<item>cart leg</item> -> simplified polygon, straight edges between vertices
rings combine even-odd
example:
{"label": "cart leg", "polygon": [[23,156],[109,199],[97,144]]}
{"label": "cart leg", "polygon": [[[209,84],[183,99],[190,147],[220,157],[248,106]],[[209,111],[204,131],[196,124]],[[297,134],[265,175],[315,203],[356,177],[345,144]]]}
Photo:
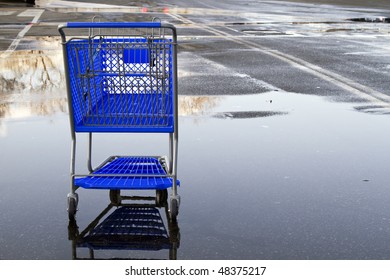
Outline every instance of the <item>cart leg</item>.
{"label": "cart leg", "polygon": [[173,167],[174,150],[174,146],[173,133],[170,133],[169,136],[169,149],[168,166],[168,173],[172,173]]}
{"label": "cart leg", "polygon": [[90,173],[94,172],[93,171],[92,164],[92,133],[89,133],[88,142],[88,157],[87,166]]}
{"label": "cart leg", "polygon": [[169,140],[170,144],[169,148],[170,148],[169,168],[169,172],[173,175],[172,178],[173,182],[172,187],[172,192],[169,205],[170,217],[173,222],[176,222],[179,212],[180,200],[180,196],[178,195],[177,186],[177,161],[178,139],[178,133],[176,129],[175,132],[170,134]]}
{"label": "cart leg", "polygon": [[76,142],[75,135],[76,134],[72,134],[72,138],[71,157],[71,165],[70,169],[71,177],[71,181],[70,192],[67,197],[67,209],[70,221],[75,219],[75,217],[79,200],[77,192],[76,194],[76,188],[74,184],[75,163]]}

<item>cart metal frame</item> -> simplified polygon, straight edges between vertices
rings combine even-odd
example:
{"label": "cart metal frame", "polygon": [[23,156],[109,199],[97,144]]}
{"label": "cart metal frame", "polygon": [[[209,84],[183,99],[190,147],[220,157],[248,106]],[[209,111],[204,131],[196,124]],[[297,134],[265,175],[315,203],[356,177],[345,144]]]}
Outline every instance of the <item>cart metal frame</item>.
{"label": "cart metal frame", "polygon": [[[170,219],[176,220],[179,211],[180,199],[177,188],[180,183],[177,179],[178,137],[177,35],[175,26],[159,22],[71,22],[58,27],[62,40],[72,143],[71,148],[70,175],[71,179],[70,192],[67,197],[69,219],[75,219],[79,199],[76,191],[79,187],[95,189],[109,189],[111,202],[120,203],[121,198],[120,189],[156,189],[156,201],[160,202],[167,199],[167,188],[172,188],[169,204]],[[112,156],[96,168],[92,167],[92,151],[93,133],[169,133],[169,156],[148,156],[144,157]],[[76,133],[88,133],[88,157],[87,162],[88,174],[77,174],[76,169]],[[134,168],[119,171],[110,169],[113,163],[123,160]],[[138,187],[127,183],[132,180],[137,182]],[[106,185],[100,182],[110,182],[115,179],[116,182]],[[171,186],[166,185],[171,181]]]}

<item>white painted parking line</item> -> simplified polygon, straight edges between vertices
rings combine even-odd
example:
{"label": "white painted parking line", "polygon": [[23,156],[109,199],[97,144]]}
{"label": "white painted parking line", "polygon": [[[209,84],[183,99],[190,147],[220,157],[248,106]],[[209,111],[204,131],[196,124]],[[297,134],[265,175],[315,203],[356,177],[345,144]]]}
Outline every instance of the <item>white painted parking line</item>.
{"label": "white painted parking line", "polygon": [[5,16],[14,14],[16,11],[0,11],[0,16]]}
{"label": "white painted parking line", "polygon": [[38,15],[38,19],[40,17],[44,10],[40,9],[28,9],[22,12],[17,15],[19,17],[37,17]]}
{"label": "white painted parking line", "polygon": [[[17,16],[25,16],[34,17],[32,21],[21,30],[17,36],[13,41],[6,51],[1,54],[0,57],[2,59],[6,58],[16,49],[20,42],[28,31],[29,31],[33,24],[37,23],[44,11],[43,9],[28,9]],[[25,15],[20,15],[23,14]]]}

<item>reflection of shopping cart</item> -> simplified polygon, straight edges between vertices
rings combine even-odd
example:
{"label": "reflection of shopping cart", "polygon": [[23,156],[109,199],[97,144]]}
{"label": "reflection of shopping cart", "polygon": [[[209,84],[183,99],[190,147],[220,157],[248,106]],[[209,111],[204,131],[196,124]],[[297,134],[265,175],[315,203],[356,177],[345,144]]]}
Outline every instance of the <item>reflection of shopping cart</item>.
{"label": "reflection of shopping cart", "polygon": [[172,222],[168,220],[168,231],[165,225],[163,219],[158,208],[152,206],[132,205],[121,205],[112,212],[114,204],[110,204],[80,233],[75,219],[69,221],[69,239],[72,240],[72,255],[73,259],[98,259],[103,258],[128,259],[137,258],[137,252],[143,258],[149,258],[151,254],[157,256],[162,256],[160,252],[169,251],[169,259],[177,259],[177,250],[180,245],[180,234],[177,222]]}
{"label": "reflection of shopping cart", "polygon": [[[170,216],[174,221],[178,214],[180,198],[177,192],[177,148],[178,144],[177,75],[177,46],[176,29],[171,25],[158,22],[142,23],[100,23],[68,23],[59,27],[59,31],[62,37],[72,136],[71,171],[71,191],[68,196],[68,211],[70,220],[75,218],[78,202],[77,188],[110,190],[111,202],[120,203],[121,197],[120,190],[132,190],[149,189],[156,190],[156,202],[167,200],[167,189],[172,187],[170,199]],[[112,156],[96,168],[91,167],[92,133],[169,133],[169,156]],[[77,174],[75,166],[76,158],[76,133],[89,133],[88,174]],[[73,35],[67,39],[65,33]]]}

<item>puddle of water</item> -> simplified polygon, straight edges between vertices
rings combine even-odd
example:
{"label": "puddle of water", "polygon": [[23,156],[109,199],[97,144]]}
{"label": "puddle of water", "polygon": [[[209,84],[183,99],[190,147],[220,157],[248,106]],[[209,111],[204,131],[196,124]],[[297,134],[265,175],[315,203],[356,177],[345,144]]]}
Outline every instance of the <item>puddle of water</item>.
{"label": "puddle of water", "polygon": [[384,17],[377,17],[373,18],[356,18],[348,19],[348,20],[356,22],[360,22],[377,23],[390,23],[390,18]]}
{"label": "puddle of water", "polygon": [[291,109],[288,105],[288,100],[285,99],[284,93],[273,92],[269,92],[264,94],[253,94],[237,96],[179,96],[179,110],[181,116],[211,117],[226,118],[242,118],[265,117],[275,115],[287,114]]}
{"label": "puddle of water", "polygon": [[348,6],[359,7],[380,8],[390,8],[390,3],[386,0],[377,0],[373,1],[361,0],[286,0],[277,0],[275,1],[292,2],[307,3],[314,4],[319,5],[317,4],[332,5]]}
{"label": "puddle of water", "polygon": [[38,117],[45,117],[59,113],[67,113],[67,108],[62,53],[58,47],[58,40],[51,38],[43,38],[34,45],[45,48],[47,46],[47,50],[21,50],[13,52],[7,59],[0,60],[0,135],[4,137],[8,134],[6,122],[12,120],[21,120]]}
{"label": "puddle of water", "polygon": [[[350,236],[354,241],[367,239],[370,233],[358,229],[374,217],[375,207],[386,209],[385,202],[362,183],[365,177],[375,177],[372,187],[387,196],[385,168],[379,162],[389,162],[388,156],[389,149],[383,141],[373,141],[382,147],[375,147],[372,139],[389,138],[389,133],[383,130],[387,125],[384,116],[366,118],[353,111],[347,104],[326,104],[319,98],[290,94],[270,93],[261,95],[258,100],[274,100],[273,104],[291,113],[284,116],[250,119],[209,119],[191,130],[184,119],[185,129],[182,133],[197,156],[192,158],[191,169],[204,174],[212,170],[214,180],[210,177],[198,178],[194,175],[189,183],[197,191],[189,191],[183,183],[183,192],[192,193],[192,201],[183,204],[189,216],[196,221],[196,225],[181,226],[183,239],[188,234],[195,235],[197,240],[206,245],[198,249],[190,248],[183,240],[181,250],[192,250],[193,257],[210,256],[215,249],[215,258],[238,258],[243,255],[247,258],[289,258],[300,257],[315,258],[326,252],[334,258],[341,258],[347,255],[353,259],[365,254],[342,242],[342,236]],[[379,235],[379,239],[385,240],[389,232],[389,226],[380,220],[386,215],[374,219],[384,227],[385,233]],[[372,246],[382,251],[377,256],[386,254],[379,243]],[[190,212],[193,207],[197,209],[196,216]],[[341,252],[333,242],[344,248]],[[360,256],[351,256],[353,250]],[[212,157],[206,156],[212,150]],[[276,244],[283,243],[283,249]],[[196,136],[196,140],[187,139]],[[358,219],[352,223],[352,217]]]}
{"label": "puddle of water", "polygon": [[[245,95],[213,94],[215,88],[204,86],[196,95],[184,86],[180,100],[180,116],[179,175],[182,200],[179,218],[180,244],[175,253],[175,258],[186,259],[387,259],[389,250],[390,220],[387,209],[390,196],[388,191],[389,141],[388,116],[363,114],[355,110],[351,104],[327,102],[323,98],[280,91],[267,84],[202,58],[181,52],[180,58],[183,63],[178,83],[183,84],[193,77],[214,79],[213,72],[220,79],[231,79],[235,81],[227,92],[236,91]],[[107,192],[101,191],[81,190],[77,226],[68,223],[66,208],[66,196],[69,190],[69,163],[70,133],[65,107],[63,80],[57,56],[49,50],[42,52],[15,52],[13,63],[5,63],[1,71],[3,87],[10,91],[1,93],[1,123],[8,128],[0,139],[2,155],[0,159],[0,174],[2,181],[0,192],[0,259],[71,259],[75,243],[67,239],[69,233],[82,232],[104,209],[109,201]],[[93,150],[93,162],[97,163],[113,154],[145,155],[166,153],[167,137],[159,135],[122,135],[98,134]],[[127,257],[146,258],[168,258],[166,251],[148,252],[128,249],[124,251],[108,250],[95,256],[103,258]],[[25,63],[32,63],[40,75],[37,81],[19,78],[26,70]],[[86,155],[86,139],[80,135],[77,153]],[[77,167],[87,168],[83,156],[77,162]],[[159,209],[163,221],[167,227],[163,209]],[[13,87],[5,81],[17,81]],[[85,251],[78,256],[89,257]],[[373,109],[362,106],[362,110]],[[53,100],[47,99],[53,93]]]}
{"label": "puddle of water", "polygon": [[[355,111],[347,104],[325,102],[322,98],[283,92],[270,92],[256,95],[211,97],[182,96],[190,108],[208,108],[188,111],[180,117],[179,176],[182,182],[180,190],[182,202],[179,224],[181,237],[177,255],[178,259],[225,259],[294,258],[360,258],[364,257],[385,258],[389,249],[386,242],[390,230],[385,209],[389,198],[386,186],[389,148],[385,139],[390,139],[387,117],[362,114]],[[69,134],[67,117],[63,114],[39,119],[26,119],[16,122],[8,122],[9,132],[6,137],[0,138],[3,154],[0,165],[4,185],[1,189],[0,218],[2,225],[0,242],[2,259],[14,258],[65,259],[72,258],[71,250],[74,243],[67,240],[67,219],[65,200],[68,190]],[[133,152],[146,153],[161,145],[161,137],[146,139],[143,135],[125,136],[101,135],[94,148],[95,161],[106,157],[108,145],[115,152],[129,149]],[[95,219],[108,203],[107,192],[81,190],[77,222],[80,232]],[[96,253],[97,258],[125,257],[168,258],[168,251],[150,252],[129,251],[108,250]],[[213,118],[215,114],[223,112],[250,112],[255,110],[288,112],[287,115],[252,118]],[[384,229],[376,234],[375,240],[371,240],[371,231],[361,230],[368,222]],[[343,241],[343,235],[363,245],[363,250]],[[85,140],[81,139],[79,153],[86,155]],[[78,248],[78,257],[89,257],[86,249]],[[30,212],[21,211],[27,204]],[[86,165],[82,160],[79,165]]]}
{"label": "puddle of water", "polygon": [[[13,52],[10,56],[5,59],[0,60],[0,92],[1,96],[19,93],[39,93],[49,91],[55,91],[62,90],[64,85],[64,77],[62,53],[59,47],[59,43],[57,38],[46,37],[36,42],[34,46],[29,45],[30,50],[21,50]],[[31,50],[32,47],[40,47],[40,50]],[[44,46],[50,46],[52,50],[47,50]],[[53,48],[53,44],[58,47]]]}

